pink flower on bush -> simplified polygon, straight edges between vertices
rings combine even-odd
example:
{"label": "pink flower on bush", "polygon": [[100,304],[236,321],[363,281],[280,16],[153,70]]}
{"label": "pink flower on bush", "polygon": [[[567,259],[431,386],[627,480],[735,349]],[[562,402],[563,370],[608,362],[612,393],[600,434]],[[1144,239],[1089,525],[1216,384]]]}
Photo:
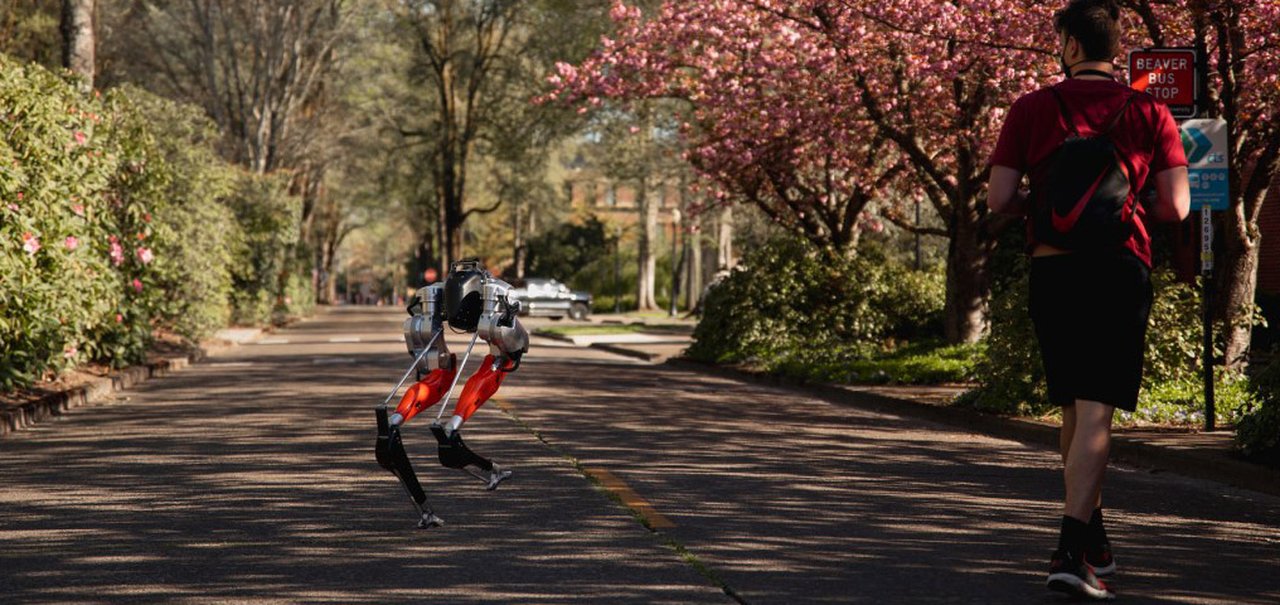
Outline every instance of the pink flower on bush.
{"label": "pink flower on bush", "polygon": [[23,242],[23,248],[29,256],[34,256],[41,247],[38,238],[30,232],[24,232],[22,236]]}
{"label": "pink flower on bush", "polygon": [[138,258],[144,265],[150,263],[154,259],[152,252],[149,248],[145,247],[140,247],[136,249],[136,254]]}
{"label": "pink flower on bush", "polygon": [[123,317],[122,313],[117,313],[115,316],[115,322],[118,323],[122,323],[124,318]]}
{"label": "pink flower on bush", "polygon": [[109,255],[113,265],[118,266],[124,262],[124,251],[116,236],[110,236],[110,250]]}
{"label": "pink flower on bush", "polygon": [[18,212],[20,208],[17,204],[10,203],[7,206],[8,209],[13,212]]}
{"label": "pink flower on bush", "polygon": [[73,204],[71,208],[72,208],[73,213],[77,215],[82,217],[84,216],[85,208],[84,204]]}
{"label": "pink flower on bush", "polygon": [[67,250],[74,250],[78,247],[79,243],[77,238],[73,236],[69,236],[64,239],[64,244]]}
{"label": "pink flower on bush", "polygon": [[132,279],[132,285],[136,293],[141,293],[143,289],[143,283],[137,278]]}
{"label": "pink flower on bush", "polygon": [[65,349],[63,354],[65,358],[69,360],[74,358],[77,355],[78,351],[77,347],[74,345],[68,345]]}
{"label": "pink flower on bush", "polygon": [[74,135],[74,139],[77,144],[82,145],[86,144],[87,140],[87,136],[83,132],[79,131],[75,131]]}

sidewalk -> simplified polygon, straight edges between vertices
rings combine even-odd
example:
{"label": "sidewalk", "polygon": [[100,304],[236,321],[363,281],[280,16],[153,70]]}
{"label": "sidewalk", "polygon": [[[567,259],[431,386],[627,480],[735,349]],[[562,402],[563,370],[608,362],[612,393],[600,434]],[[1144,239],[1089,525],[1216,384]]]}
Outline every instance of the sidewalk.
{"label": "sidewalk", "polygon": [[213,352],[251,342],[261,337],[263,330],[258,328],[230,328],[219,331],[210,339],[186,354],[150,355],[146,363],[103,373],[99,375],[84,371],[72,373],[46,389],[30,389],[12,400],[0,400],[0,440],[11,433],[34,425],[51,417],[63,414],[72,409],[97,403],[117,392],[123,391],[152,378],[158,378],[183,369],[206,358]]}
{"label": "sidewalk", "polygon": [[[612,340],[544,334],[539,335],[657,363],[664,363],[743,381],[797,389],[833,403],[937,421],[978,433],[1017,440],[1027,444],[1057,449],[1059,436],[1057,424],[1030,419],[992,415],[947,405],[964,391],[963,387],[806,384],[796,380],[690,360],[681,356],[692,339],[656,338],[617,338]],[[1153,473],[1169,472],[1185,476],[1214,481],[1272,495],[1280,495],[1280,471],[1240,459],[1234,454],[1232,433],[1227,431],[1208,433],[1191,430],[1140,428],[1115,430],[1111,452],[1113,460]],[[592,322],[626,319],[603,316]]]}

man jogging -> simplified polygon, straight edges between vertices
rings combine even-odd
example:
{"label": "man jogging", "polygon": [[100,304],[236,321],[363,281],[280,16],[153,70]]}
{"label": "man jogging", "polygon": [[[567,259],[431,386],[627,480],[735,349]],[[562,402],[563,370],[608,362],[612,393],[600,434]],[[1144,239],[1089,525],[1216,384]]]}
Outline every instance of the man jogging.
{"label": "man jogging", "polygon": [[[1120,12],[1115,0],[1073,0],[1054,15],[1065,81],[1023,96],[1011,107],[991,161],[988,205],[992,211],[1026,216],[1030,272],[1030,311],[1041,351],[1050,401],[1064,409],[1060,444],[1064,467],[1065,497],[1059,544],[1051,559],[1047,586],[1087,599],[1110,600],[1115,597],[1097,577],[1116,571],[1102,517],[1101,486],[1109,455],[1111,425],[1114,409],[1135,410],[1141,377],[1145,336],[1152,299],[1150,222],[1184,220],[1190,209],[1185,156],[1177,127],[1165,105],[1116,81],[1112,61],[1119,51]],[[1024,174],[1030,176],[1030,193],[1019,190]],[[1155,198],[1138,194],[1154,184]]]}

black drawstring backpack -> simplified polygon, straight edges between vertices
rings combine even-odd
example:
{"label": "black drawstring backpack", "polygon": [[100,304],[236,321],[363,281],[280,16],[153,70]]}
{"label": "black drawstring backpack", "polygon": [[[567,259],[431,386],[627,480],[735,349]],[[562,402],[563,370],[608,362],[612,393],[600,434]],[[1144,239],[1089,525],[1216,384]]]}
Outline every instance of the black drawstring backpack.
{"label": "black drawstring backpack", "polygon": [[1131,180],[1132,171],[1110,138],[1110,133],[1127,111],[1135,95],[1130,94],[1114,117],[1095,136],[1085,137],[1080,134],[1062,97],[1056,88],[1049,87],[1060,108],[1069,132],[1063,143],[1034,169],[1032,174],[1042,174],[1041,183],[1032,182],[1032,230],[1036,241],[1061,249],[1077,251],[1095,251],[1118,248],[1133,235],[1134,198]]}

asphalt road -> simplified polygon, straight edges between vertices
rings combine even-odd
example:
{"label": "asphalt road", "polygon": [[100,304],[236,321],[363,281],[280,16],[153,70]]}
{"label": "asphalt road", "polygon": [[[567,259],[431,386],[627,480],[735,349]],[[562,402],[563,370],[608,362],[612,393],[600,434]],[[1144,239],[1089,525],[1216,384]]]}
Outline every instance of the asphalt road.
{"label": "asphalt road", "polygon": [[[1055,452],[933,424],[816,401],[792,390],[766,388],[538,339],[525,364],[463,430],[471,447],[516,471],[497,492],[485,492],[472,477],[437,466],[425,417],[408,425],[406,443],[445,527],[421,531],[399,484],[373,462],[373,413],[409,361],[399,337],[400,310],[345,307],[149,384],[105,405],[83,408],[0,441],[0,602],[685,603],[1058,603],[1041,583],[1056,533],[1061,488]],[[1179,477],[1120,468],[1108,477],[1107,507],[1120,571],[1112,585],[1126,603],[1280,603],[1280,499]],[[466,340],[450,338],[451,348],[461,353]]]}

